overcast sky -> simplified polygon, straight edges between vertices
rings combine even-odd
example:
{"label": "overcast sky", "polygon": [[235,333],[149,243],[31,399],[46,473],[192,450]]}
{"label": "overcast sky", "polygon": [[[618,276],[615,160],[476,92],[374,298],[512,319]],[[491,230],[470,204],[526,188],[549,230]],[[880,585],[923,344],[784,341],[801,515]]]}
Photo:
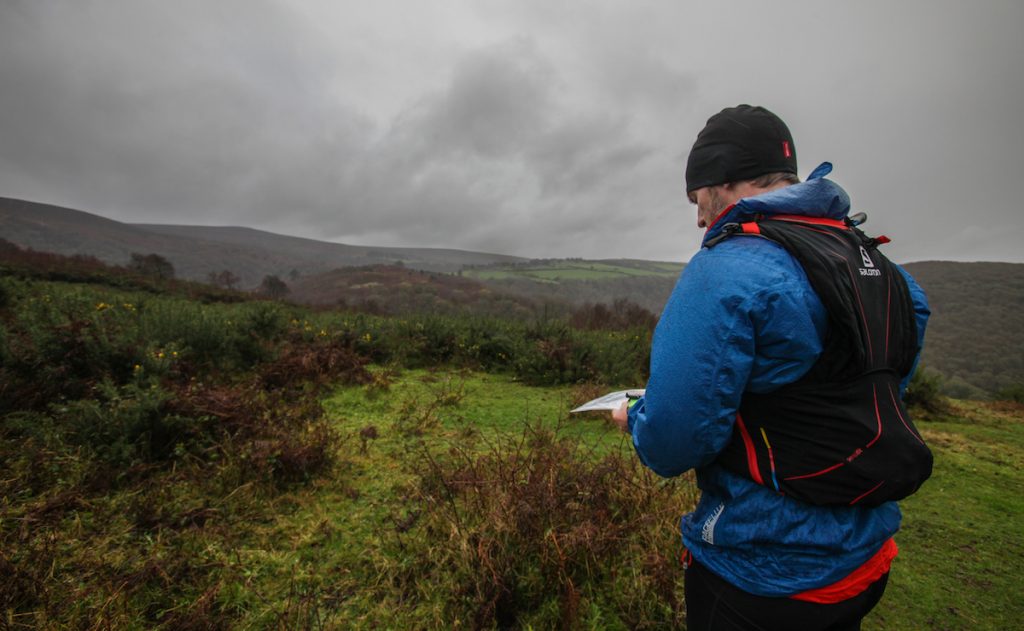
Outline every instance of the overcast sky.
{"label": "overcast sky", "polygon": [[924,0],[834,2],[635,0],[0,0],[0,195],[62,205],[129,222],[235,225],[352,244],[457,248],[538,257],[689,259],[700,243],[694,210],[686,201],[683,173],[686,153],[707,118],[726,105],[763,104],[786,120],[795,137],[802,178],[824,159],[836,164],[832,178],[849,190],[855,209],[869,213],[868,233],[890,235],[889,256],[900,262],[937,259],[1024,261],[1024,195],[1015,191],[1024,175],[1024,2]]}

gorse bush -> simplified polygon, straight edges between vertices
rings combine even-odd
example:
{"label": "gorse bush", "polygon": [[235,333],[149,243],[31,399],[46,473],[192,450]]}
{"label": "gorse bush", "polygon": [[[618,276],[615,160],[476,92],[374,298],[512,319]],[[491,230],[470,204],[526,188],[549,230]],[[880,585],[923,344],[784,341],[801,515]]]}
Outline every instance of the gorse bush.
{"label": "gorse bush", "polygon": [[47,293],[32,292],[32,285],[25,285],[3,328],[2,370],[9,387],[0,393],[0,409],[38,408],[60,399],[75,399],[89,396],[104,379],[121,386],[138,378],[140,372],[155,377],[200,372],[242,370],[273,358],[288,331],[288,315],[281,305],[259,302],[224,305],[205,305],[179,298],[103,291],[77,286],[49,285]]}
{"label": "gorse bush", "polygon": [[575,329],[562,320],[551,319],[525,323],[476,317],[430,316],[391,318],[365,315],[320,314],[300,324],[310,335],[325,335],[345,340],[358,352],[377,364],[395,363],[410,368],[433,367],[444,365],[511,373],[526,383],[537,385],[557,385],[587,382],[610,384],[637,384],[645,382],[649,359],[650,331],[641,327],[628,331],[587,331]]}
{"label": "gorse bush", "polygon": [[166,405],[171,396],[170,392],[156,386],[144,387],[134,384],[118,387],[106,382],[100,385],[95,398],[78,400],[56,407],[51,414],[56,424],[65,431],[64,437],[69,444],[88,448],[105,468],[122,469],[138,463],[164,461],[174,455],[176,446],[191,445],[202,442],[198,435],[206,433],[201,429],[203,420],[168,413]]}

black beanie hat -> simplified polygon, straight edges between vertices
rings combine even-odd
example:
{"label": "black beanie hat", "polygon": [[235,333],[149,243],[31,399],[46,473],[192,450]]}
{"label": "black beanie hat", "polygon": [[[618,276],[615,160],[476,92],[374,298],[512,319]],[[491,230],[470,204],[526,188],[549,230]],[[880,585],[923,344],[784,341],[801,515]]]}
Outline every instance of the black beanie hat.
{"label": "black beanie hat", "polygon": [[735,107],[724,109],[710,118],[705,127],[698,135],[688,157],[686,169],[686,187],[688,193],[703,187],[753,179],[766,173],[785,172],[797,174],[797,161],[794,143],[788,128],[780,118],[763,107],[742,104]]}

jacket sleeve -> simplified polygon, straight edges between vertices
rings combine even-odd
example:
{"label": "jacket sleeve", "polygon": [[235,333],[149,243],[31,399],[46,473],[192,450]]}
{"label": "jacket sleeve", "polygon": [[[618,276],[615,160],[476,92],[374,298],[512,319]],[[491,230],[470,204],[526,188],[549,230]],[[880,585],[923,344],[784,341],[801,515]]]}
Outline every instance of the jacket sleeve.
{"label": "jacket sleeve", "polygon": [[900,384],[900,396],[902,397],[918,366],[923,348],[926,328],[931,313],[929,304],[925,292],[911,275],[899,265],[897,267],[906,281],[913,302],[914,308],[918,342],[917,353],[911,370]]}
{"label": "jacket sleeve", "polygon": [[760,243],[723,243],[710,250],[701,250],[684,270],[660,318],[652,343],[651,372],[645,396],[630,409],[629,426],[635,448],[642,462],[660,476],[669,477],[710,463],[730,440],[735,417],[744,390],[769,391],[804,375],[819,354],[826,319],[824,310],[795,261],[774,244]]}

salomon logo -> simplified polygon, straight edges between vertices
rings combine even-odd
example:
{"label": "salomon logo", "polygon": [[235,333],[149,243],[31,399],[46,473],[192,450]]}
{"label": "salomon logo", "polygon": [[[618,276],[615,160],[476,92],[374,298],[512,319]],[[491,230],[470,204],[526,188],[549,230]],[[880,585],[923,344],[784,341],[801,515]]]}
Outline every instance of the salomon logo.
{"label": "salomon logo", "polygon": [[859,247],[863,263],[865,267],[858,268],[861,276],[881,276],[881,271],[875,268],[873,262],[870,258],[866,249],[862,246]]}
{"label": "salomon logo", "polygon": [[714,545],[714,529],[717,522],[724,510],[724,503],[720,503],[715,509],[705,522],[702,528],[702,539],[710,545]]}

